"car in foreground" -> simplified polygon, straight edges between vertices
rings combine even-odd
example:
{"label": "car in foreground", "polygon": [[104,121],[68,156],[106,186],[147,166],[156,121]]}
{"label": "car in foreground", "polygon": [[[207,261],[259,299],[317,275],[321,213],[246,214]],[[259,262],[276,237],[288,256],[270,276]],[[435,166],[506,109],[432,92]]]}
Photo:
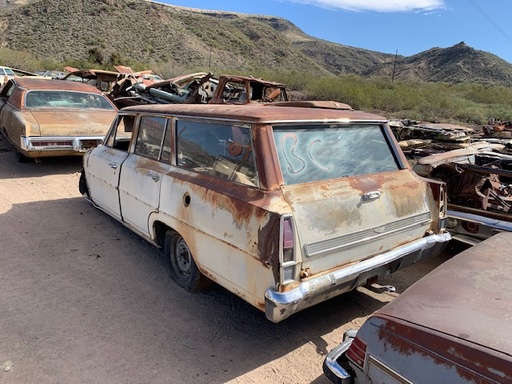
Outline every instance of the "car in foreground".
{"label": "car in foreground", "polygon": [[345,333],[343,342],[329,352],[323,363],[324,374],[334,383],[355,384],[413,383],[418,384],[447,383],[453,384],[472,383],[512,383],[512,289],[512,259],[509,252],[512,247],[512,232],[502,232],[460,253],[444,263],[415,283],[399,296],[369,317],[358,331],[350,330]]}
{"label": "car in foreground", "polygon": [[371,285],[379,278],[439,252],[451,238],[444,228],[446,198],[445,183],[422,178],[412,171],[383,117],[353,110],[348,105],[332,102],[254,104],[250,107],[233,104],[161,104],[132,106],[121,109],[103,144],[85,153],[79,189],[98,207],[164,251],[171,276],[180,287],[196,292],[214,281],[266,313],[268,320],[279,322],[301,310],[362,285]]}
{"label": "car in foreground", "polygon": [[25,77],[21,78],[11,79],[0,92],[0,130],[15,148],[18,161],[24,161],[31,157],[37,161],[42,157],[83,155],[87,149],[94,147],[101,143],[112,122],[116,116],[117,109],[111,101],[97,89],[86,84],[56,80]]}

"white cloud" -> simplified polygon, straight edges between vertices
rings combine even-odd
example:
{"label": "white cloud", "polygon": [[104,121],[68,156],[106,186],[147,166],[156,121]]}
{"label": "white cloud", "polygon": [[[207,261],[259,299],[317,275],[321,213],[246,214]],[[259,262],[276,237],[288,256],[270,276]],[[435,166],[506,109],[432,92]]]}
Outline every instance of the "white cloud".
{"label": "white cloud", "polygon": [[437,9],[441,9],[445,8],[444,0],[288,0],[288,1],[331,9],[340,9],[354,11],[396,12],[419,11],[431,11]]}

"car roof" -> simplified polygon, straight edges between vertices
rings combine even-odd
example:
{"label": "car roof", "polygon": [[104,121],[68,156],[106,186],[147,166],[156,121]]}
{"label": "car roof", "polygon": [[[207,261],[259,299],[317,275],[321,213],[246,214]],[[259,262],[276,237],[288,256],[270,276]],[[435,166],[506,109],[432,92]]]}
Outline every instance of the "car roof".
{"label": "car roof", "polygon": [[512,355],[512,275],[512,258],[509,253],[512,248],[512,232],[502,232],[458,254],[441,265],[414,284],[398,297],[376,312],[376,316],[384,315],[418,325],[427,330],[431,329]]}
{"label": "car roof", "polygon": [[[385,117],[369,113],[347,109],[345,104],[339,103],[340,107],[336,108],[336,102],[331,102],[331,108],[322,107],[316,108],[311,106],[315,102],[304,103],[308,106],[297,106],[297,103],[291,102],[288,107],[285,103],[279,103],[278,105],[253,103],[255,105],[209,104],[163,104],[141,105],[126,107],[120,111],[177,115],[195,117],[244,121],[251,123],[278,122],[294,122],[298,121],[323,122],[331,121],[335,122],[362,121],[383,122],[387,121]],[[325,106],[326,102],[320,102]]]}
{"label": "car roof", "polygon": [[29,90],[64,90],[86,92],[100,94],[102,94],[102,92],[96,88],[88,84],[77,82],[67,81],[52,79],[38,78],[24,77],[20,77],[12,80],[20,87]]}

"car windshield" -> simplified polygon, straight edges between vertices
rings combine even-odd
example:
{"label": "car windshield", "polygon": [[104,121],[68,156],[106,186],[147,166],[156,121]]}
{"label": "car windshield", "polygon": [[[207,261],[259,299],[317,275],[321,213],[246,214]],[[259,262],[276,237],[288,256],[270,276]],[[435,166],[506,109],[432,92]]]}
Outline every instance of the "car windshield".
{"label": "car windshield", "polygon": [[288,185],[353,176],[393,171],[401,168],[385,136],[382,125],[373,125],[313,125],[274,127],[273,132],[281,168],[285,184]]}
{"label": "car windshield", "polygon": [[25,104],[26,108],[43,108],[47,107],[52,108],[73,108],[100,109],[113,110],[113,107],[104,96],[90,93],[83,92],[61,91],[38,90],[36,91],[29,91],[26,95]]}
{"label": "car windshield", "polygon": [[15,74],[10,68],[5,68],[5,73],[9,76],[13,76],[14,78]]}

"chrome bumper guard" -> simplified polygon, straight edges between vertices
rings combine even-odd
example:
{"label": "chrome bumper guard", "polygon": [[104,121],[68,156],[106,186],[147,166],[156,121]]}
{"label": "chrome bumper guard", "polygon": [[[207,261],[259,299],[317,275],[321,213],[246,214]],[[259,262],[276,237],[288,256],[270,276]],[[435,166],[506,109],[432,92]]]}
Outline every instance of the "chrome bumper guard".
{"label": "chrome bumper guard", "polygon": [[334,348],[329,352],[324,360],[323,365],[323,371],[326,377],[332,382],[336,384],[351,384],[351,374],[344,368],[338,363],[338,359],[347,352],[353,340],[356,336],[357,332],[356,330],[349,330],[344,333],[343,342]]}
{"label": "chrome bumper guard", "polygon": [[399,265],[393,272],[413,264],[420,260],[439,253],[451,238],[450,233],[446,232],[427,236],[390,251],[350,265],[320,276],[304,280],[294,289],[284,292],[279,292],[272,288],[268,288],[265,293],[265,309],[266,317],[271,321],[277,323],[299,311],[338,295],[352,290],[359,286],[364,285],[369,278],[386,275],[391,269],[391,263],[398,261]]}

